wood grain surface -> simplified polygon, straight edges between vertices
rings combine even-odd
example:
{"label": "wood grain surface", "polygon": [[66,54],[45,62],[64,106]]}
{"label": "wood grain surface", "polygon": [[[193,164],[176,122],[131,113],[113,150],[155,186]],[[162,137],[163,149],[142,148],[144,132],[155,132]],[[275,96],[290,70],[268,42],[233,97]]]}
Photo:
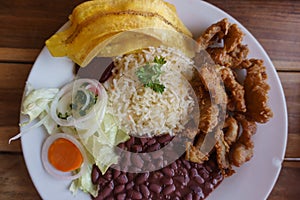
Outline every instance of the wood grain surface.
{"label": "wood grain surface", "polygon": [[[40,199],[40,198],[32,183],[24,162],[20,140],[8,145],[8,139],[19,132],[18,123],[20,105],[25,82],[35,60],[44,45],[44,41],[66,22],[73,8],[84,0],[53,0],[49,1],[31,0],[0,0],[0,117],[0,199],[10,200],[15,199]],[[300,121],[300,1],[292,0],[274,0],[264,1],[246,0],[242,1],[232,0],[207,0],[231,15],[244,25],[260,42],[271,58],[277,70],[283,86],[287,103],[289,125],[288,132],[288,143],[284,163],[278,180],[268,199],[273,200],[298,200],[300,195]]]}

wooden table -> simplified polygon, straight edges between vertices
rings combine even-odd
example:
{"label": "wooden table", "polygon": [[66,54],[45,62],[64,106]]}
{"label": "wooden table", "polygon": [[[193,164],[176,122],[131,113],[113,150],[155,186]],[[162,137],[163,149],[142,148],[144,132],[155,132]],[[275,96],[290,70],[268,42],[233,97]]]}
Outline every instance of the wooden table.
{"label": "wooden table", "polygon": [[[49,1],[31,0],[0,0],[0,199],[41,199],[30,180],[24,161],[19,140],[8,145],[8,139],[19,132],[18,124],[20,103],[25,81],[39,52],[44,45],[44,41],[66,22],[68,16],[72,9],[83,0],[53,0]],[[262,1],[246,0],[242,1],[232,0],[208,0],[213,4],[219,7],[240,21],[258,39],[270,56],[277,70],[283,85],[287,101],[289,122],[288,137],[288,143],[283,167],[278,180],[268,200],[294,200],[299,199],[300,191],[300,77],[300,1],[286,0],[276,0]]]}

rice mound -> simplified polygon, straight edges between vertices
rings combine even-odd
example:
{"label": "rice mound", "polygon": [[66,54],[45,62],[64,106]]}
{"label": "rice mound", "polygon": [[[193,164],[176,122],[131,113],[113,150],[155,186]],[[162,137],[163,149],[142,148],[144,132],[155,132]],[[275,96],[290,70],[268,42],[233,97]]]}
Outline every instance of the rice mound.
{"label": "rice mound", "polygon": [[[123,130],[132,135],[139,136],[148,136],[159,135],[165,133],[173,134],[184,129],[184,125],[188,122],[195,103],[192,93],[192,89],[187,79],[191,79],[193,68],[193,61],[177,49],[162,47],[156,48],[150,47],[135,53],[117,57],[114,60],[115,67],[112,72],[112,77],[104,84],[108,92],[108,112],[117,117]],[[136,75],[136,70],[148,63],[152,63],[155,57],[165,57],[166,63],[161,68],[162,73],[159,78],[160,83],[166,87],[164,93],[157,93],[150,88],[146,88],[141,84]]]}

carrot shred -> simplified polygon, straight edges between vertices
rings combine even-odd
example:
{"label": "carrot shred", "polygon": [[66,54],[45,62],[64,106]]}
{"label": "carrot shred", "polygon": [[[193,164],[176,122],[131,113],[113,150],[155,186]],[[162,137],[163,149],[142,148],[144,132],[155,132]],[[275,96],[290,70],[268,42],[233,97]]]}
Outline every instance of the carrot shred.
{"label": "carrot shred", "polygon": [[77,169],[80,168],[83,162],[83,157],[80,151],[75,144],[68,140],[63,138],[58,138],[60,139],[55,140],[50,146],[48,150],[48,159],[52,166],[56,168],[57,170],[65,172],[69,172]]}

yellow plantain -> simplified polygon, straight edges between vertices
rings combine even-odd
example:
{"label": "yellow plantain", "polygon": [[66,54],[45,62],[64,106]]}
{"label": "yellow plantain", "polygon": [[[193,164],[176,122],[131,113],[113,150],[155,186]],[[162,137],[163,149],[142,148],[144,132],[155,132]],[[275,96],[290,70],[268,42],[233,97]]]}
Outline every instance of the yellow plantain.
{"label": "yellow plantain", "polygon": [[[175,7],[161,0],[131,0],[127,1],[119,0],[95,0],[83,3],[76,7],[70,17],[70,26],[65,30],[54,35],[46,41],[46,45],[53,56],[67,56],[82,67],[86,66],[94,57],[98,55],[101,49],[110,41],[111,37],[118,33],[130,30],[148,28],[155,28],[161,30],[170,30],[185,34],[190,38],[191,34],[177,16]],[[123,50],[125,54],[127,49]],[[107,40],[104,44],[103,42]]]}

